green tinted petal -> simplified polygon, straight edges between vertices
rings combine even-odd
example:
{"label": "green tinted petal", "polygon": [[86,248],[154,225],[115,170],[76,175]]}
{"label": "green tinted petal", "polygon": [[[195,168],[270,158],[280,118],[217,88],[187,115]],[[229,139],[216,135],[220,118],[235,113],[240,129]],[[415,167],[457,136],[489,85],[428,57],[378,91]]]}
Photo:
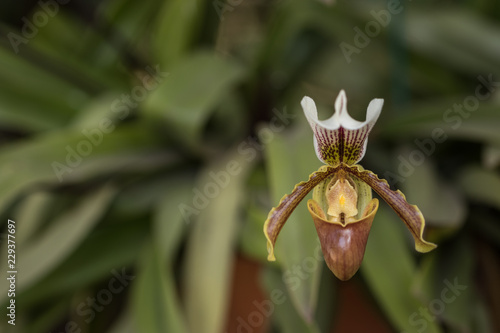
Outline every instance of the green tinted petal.
{"label": "green tinted petal", "polygon": [[311,174],[308,181],[297,184],[290,195],[285,195],[280,201],[279,205],[270,211],[264,225],[264,233],[267,239],[268,257],[269,261],[275,261],[274,250],[274,245],[281,229],[295,208],[312,189],[322,181],[338,169],[330,166],[323,166],[315,172]]}
{"label": "green tinted petal", "polygon": [[403,193],[399,190],[395,191],[391,190],[386,180],[378,178],[378,176],[369,170],[364,170],[360,165],[348,166],[343,164],[338,167],[346,169],[345,170],[365,182],[394,210],[403,221],[411,232],[415,241],[415,247],[418,252],[429,252],[438,246],[423,239],[423,233],[425,225],[424,217],[416,205],[411,205],[407,202]]}

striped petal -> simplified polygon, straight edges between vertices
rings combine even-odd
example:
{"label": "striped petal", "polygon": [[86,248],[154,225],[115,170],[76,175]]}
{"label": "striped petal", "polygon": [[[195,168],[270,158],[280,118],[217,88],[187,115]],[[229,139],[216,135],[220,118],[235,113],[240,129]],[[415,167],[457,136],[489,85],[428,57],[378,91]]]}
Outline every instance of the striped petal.
{"label": "striped petal", "polygon": [[310,98],[306,96],[303,98],[301,104],[307,119],[314,133],[314,145],[317,156],[322,162],[331,165],[337,165],[342,162],[350,165],[354,164],[361,160],[365,153],[368,136],[379,116],[383,105],[383,99],[373,99],[369,104],[365,121],[361,122],[353,119],[347,112],[347,99],[343,89],[337,97],[335,104],[335,113],[329,119],[321,121],[318,119],[317,110],[314,101]]}
{"label": "striped petal", "polygon": [[423,234],[425,226],[425,221],[423,216],[419,209],[416,205],[412,205],[407,202],[404,194],[400,190],[395,191],[391,190],[386,180],[380,178],[372,172],[364,169],[359,165],[350,166],[344,165],[339,166],[349,173],[353,175],[367,184],[391,207],[404,222],[414,238],[415,244],[415,249],[419,252],[425,253],[430,251],[437,247],[435,244],[428,242],[423,239]]}
{"label": "striped petal", "polygon": [[285,195],[280,201],[277,207],[273,208],[269,213],[264,225],[264,233],[267,239],[268,259],[270,261],[275,261],[274,250],[274,245],[281,230],[287,220],[293,211],[297,206],[312,189],[333,173],[336,169],[329,166],[322,166],[319,170],[311,174],[308,181],[297,184],[290,195]]}

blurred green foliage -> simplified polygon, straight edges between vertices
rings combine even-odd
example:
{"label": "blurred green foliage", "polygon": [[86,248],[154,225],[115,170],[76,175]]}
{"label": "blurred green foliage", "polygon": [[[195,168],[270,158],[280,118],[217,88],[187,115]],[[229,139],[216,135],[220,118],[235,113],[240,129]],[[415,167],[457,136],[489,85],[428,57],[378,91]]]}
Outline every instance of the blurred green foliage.
{"label": "blurred green foliage", "polygon": [[[496,1],[431,2],[282,0],[278,1],[252,0],[214,1],[190,0],[110,0],[99,2],[43,0],[1,3],[0,92],[0,143],[1,275],[7,271],[7,219],[16,220],[16,326],[9,325],[4,313],[0,322],[1,332],[178,332],[219,333],[236,320],[230,316],[234,261],[245,257],[259,264],[261,280],[256,281],[274,305],[272,313],[254,331],[291,332],[327,332],[339,318],[335,314],[339,306],[337,292],[341,286],[319,260],[310,268],[319,244],[304,204],[295,211],[277,242],[277,263],[268,263],[262,227],[269,209],[320,165],[313,152],[312,136],[298,103],[305,94],[315,99],[322,119],[333,113],[333,102],[340,89],[346,89],[351,115],[362,120],[370,99],[385,98],[384,110],[371,136],[362,164],[405,192],[409,202],[419,205],[427,221],[427,238],[440,246],[433,253],[417,255],[410,236],[395,214],[382,207],[376,216],[362,267],[354,279],[363,286],[394,332],[491,332],[500,330],[499,252],[500,248],[500,4]],[[6,313],[8,280],[0,279],[0,301]],[[310,270],[298,274],[297,267]]]}

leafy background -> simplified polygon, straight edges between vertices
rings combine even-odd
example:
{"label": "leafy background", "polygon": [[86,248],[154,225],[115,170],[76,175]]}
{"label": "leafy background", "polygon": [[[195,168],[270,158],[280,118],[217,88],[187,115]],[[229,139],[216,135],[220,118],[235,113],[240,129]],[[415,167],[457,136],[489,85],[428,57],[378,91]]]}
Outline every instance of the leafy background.
{"label": "leafy background", "polygon": [[[206,1],[199,0],[73,1],[5,1],[1,3],[0,92],[0,147],[1,271],[6,274],[7,219],[16,220],[16,326],[9,325],[4,313],[0,324],[2,332],[369,332],[500,332],[500,213],[500,85],[500,6],[498,1],[380,1],[254,0]],[[402,189],[410,202],[419,205],[427,220],[426,237],[440,246],[430,254],[416,254],[410,235],[394,213],[383,204],[376,216],[361,269],[350,282],[338,282],[317,255],[318,244],[312,222],[303,204],[294,212],[277,242],[277,263],[267,263],[262,225],[270,208],[298,182],[320,166],[312,148],[312,134],[300,110],[300,100],[305,94],[316,100],[321,118],[331,115],[338,90],[346,89],[351,116],[364,120],[366,106],[373,97],[385,98],[384,110],[370,138],[363,166],[389,179],[394,187]],[[390,24],[369,23],[390,7],[402,10],[390,16]],[[2,313],[6,312],[8,283],[4,277],[0,281]],[[357,49],[346,58],[340,46],[349,44]],[[482,80],[494,81],[490,86],[479,88],[484,100],[475,97]],[[464,286],[450,293],[449,284]],[[452,108],[469,103],[460,113]],[[372,37],[359,37],[368,28]],[[83,133],[93,133],[94,143]]]}

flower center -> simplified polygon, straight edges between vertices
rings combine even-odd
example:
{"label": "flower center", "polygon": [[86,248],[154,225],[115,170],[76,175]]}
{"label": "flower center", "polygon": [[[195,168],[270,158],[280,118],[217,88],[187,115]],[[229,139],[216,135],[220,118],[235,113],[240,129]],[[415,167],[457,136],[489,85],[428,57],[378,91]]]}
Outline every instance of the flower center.
{"label": "flower center", "polygon": [[352,180],[348,175],[341,171],[336,177],[332,179],[326,192],[326,197],[328,205],[328,210],[327,214],[331,217],[331,220],[344,224],[355,220],[355,217],[358,213],[357,205],[358,197],[354,182]]}
{"label": "flower center", "polygon": [[346,200],[344,194],[340,194],[339,201],[340,206],[343,206],[341,207],[345,206],[345,202]]}

